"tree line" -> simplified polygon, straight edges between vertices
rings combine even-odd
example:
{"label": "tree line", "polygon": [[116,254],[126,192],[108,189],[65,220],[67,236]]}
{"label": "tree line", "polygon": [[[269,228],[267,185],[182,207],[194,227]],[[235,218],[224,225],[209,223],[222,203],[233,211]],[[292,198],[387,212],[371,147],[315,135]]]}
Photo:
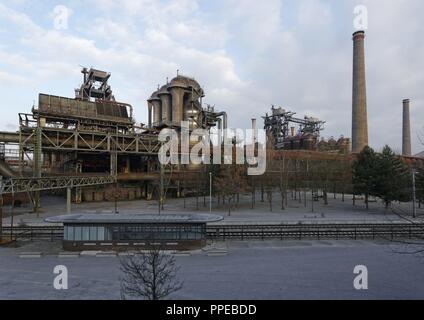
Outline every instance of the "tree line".
{"label": "tree line", "polygon": [[[227,165],[214,167],[214,194],[222,199],[222,203],[228,205],[229,212],[238,201],[238,194],[243,193],[252,193],[252,208],[254,208],[256,192],[260,191],[260,202],[269,202],[270,211],[273,211],[273,192],[280,193],[282,211],[286,207],[289,196],[296,200],[304,202],[306,195],[306,191],[312,192],[312,197],[318,197],[323,199],[324,204],[328,204],[328,193],[341,194],[344,202],[344,194],[354,194],[354,204],[357,196],[364,196],[366,208],[369,209],[370,197],[381,199],[387,209],[394,202],[411,202],[413,197],[412,178],[412,168],[403,162],[401,157],[395,154],[389,146],[385,146],[381,152],[376,152],[370,147],[366,147],[354,160],[340,155],[329,156],[325,159],[304,159],[300,154],[298,159],[294,158],[285,158],[283,153],[274,153],[269,150],[267,157],[267,169],[264,175],[255,177],[247,177],[245,165]],[[416,199],[420,206],[424,201],[424,166],[416,168],[415,179]]]}
{"label": "tree line", "polygon": [[365,147],[353,163],[352,168],[352,174],[354,194],[365,196],[365,204],[368,209],[370,196],[381,198],[387,209],[393,201],[404,202],[412,201],[412,172],[410,168],[402,162],[401,158],[394,153],[389,146],[385,146],[381,153],[377,153],[370,147]]}
{"label": "tree line", "polygon": [[[210,177],[212,177],[212,192],[218,204],[226,207],[229,214],[239,206],[240,196],[251,195],[251,209],[255,208],[257,202],[268,202],[270,211],[275,211],[275,199],[278,204],[278,209],[286,210],[289,198],[306,206],[322,199],[324,205],[329,204],[330,199],[329,195],[340,197],[345,201],[345,195],[353,195],[353,205],[359,197],[363,197],[367,210],[371,201],[381,199],[387,208],[394,201],[407,202],[412,201],[412,169],[416,170],[415,180],[416,190],[416,199],[420,206],[424,201],[424,167],[413,168],[407,164],[386,145],[380,153],[369,147],[364,148],[362,152],[356,156],[352,155],[333,153],[314,153],[310,155],[306,152],[288,152],[275,150],[271,144],[267,149],[267,159],[266,172],[260,176],[247,176],[247,164],[204,165],[199,168],[194,180],[184,179],[180,185],[184,199],[190,193],[196,196],[196,207],[199,211],[200,199],[203,195],[203,206],[206,207],[210,189]],[[236,150],[234,145],[233,151],[234,155]]]}

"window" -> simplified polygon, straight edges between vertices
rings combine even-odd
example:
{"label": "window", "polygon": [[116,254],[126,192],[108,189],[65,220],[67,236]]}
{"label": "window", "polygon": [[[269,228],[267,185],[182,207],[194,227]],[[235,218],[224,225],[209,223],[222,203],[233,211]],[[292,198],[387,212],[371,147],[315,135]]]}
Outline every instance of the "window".
{"label": "window", "polygon": [[111,224],[107,225],[97,225],[85,226],[76,224],[72,226],[67,225],[64,229],[64,239],[70,241],[128,241],[151,240],[195,240],[205,238],[205,226],[198,224],[136,224],[132,225],[128,224],[124,225],[115,225]]}
{"label": "window", "polygon": [[105,237],[105,228],[101,226],[97,228],[97,239],[98,241],[102,241],[106,240]]}
{"label": "window", "polygon": [[78,226],[75,226],[74,229],[74,240],[77,241],[81,241],[82,239],[82,227]]}
{"label": "window", "polygon": [[104,240],[107,241],[111,241],[112,239],[112,232],[111,227],[106,227],[105,229]]}
{"label": "window", "polygon": [[90,231],[89,227],[84,227],[86,226],[82,227],[82,240],[84,241],[88,241],[90,239],[89,235]]}
{"label": "window", "polygon": [[97,239],[97,228],[98,227],[93,226],[89,227],[89,240],[92,241],[96,241]]}
{"label": "window", "polygon": [[64,239],[70,241],[74,240],[74,227],[70,226],[65,226],[64,233]]}

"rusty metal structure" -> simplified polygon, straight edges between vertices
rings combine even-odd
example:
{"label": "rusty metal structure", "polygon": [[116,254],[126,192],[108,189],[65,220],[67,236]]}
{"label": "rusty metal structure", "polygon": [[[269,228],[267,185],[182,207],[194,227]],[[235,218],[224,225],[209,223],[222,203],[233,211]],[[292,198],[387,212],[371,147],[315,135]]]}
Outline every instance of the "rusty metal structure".
{"label": "rusty metal structure", "polygon": [[321,138],[317,145],[318,151],[322,152],[333,153],[341,153],[346,154],[350,153],[351,149],[351,140],[350,138],[346,138],[343,136],[336,140],[333,136],[328,139]]}
{"label": "rusty metal structure", "polygon": [[[151,199],[162,199],[167,196],[182,196],[199,193],[208,188],[209,175],[207,166],[182,165],[160,166],[157,155],[162,145],[157,136],[162,128],[171,128],[179,132],[183,121],[189,124],[189,130],[217,128],[221,131],[228,128],[227,112],[217,110],[211,106],[203,107],[204,90],[195,79],[179,74],[152,93],[147,101],[148,115],[147,125],[136,124],[132,105],[116,100],[109,83],[111,74],[100,70],[82,68],[83,83],[75,92],[74,99],[39,93],[38,105],[33,107],[31,113],[19,113],[19,126],[17,132],[0,132],[0,174],[3,178],[2,194],[17,194],[16,186],[27,192],[20,201],[33,201],[35,209],[39,207],[40,192],[55,189],[66,189],[68,198],[76,202],[131,200],[140,198]],[[319,160],[328,153],[334,153],[343,148],[349,150],[350,140],[342,138],[337,141],[318,141],[325,122],[311,117],[297,118],[293,112],[272,106],[272,113],[263,117],[268,135],[273,138],[275,149],[284,152],[289,159],[293,155],[289,152],[301,152],[293,157],[307,157],[311,151],[311,157]],[[256,119],[252,126],[256,129]]]}
{"label": "rusty metal structure", "polygon": [[263,117],[264,121],[264,127],[269,137],[272,137],[275,149],[278,150],[317,150],[317,143],[321,132],[324,128],[325,122],[316,118],[305,116],[303,119],[294,117],[296,113],[283,109],[282,107],[276,108],[273,105],[271,109],[271,114],[267,114]]}
{"label": "rusty metal structure", "polygon": [[227,129],[227,116],[226,112],[217,112],[214,107],[208,106],[205,108],[202,107],[202,100],[205,95],[204,91],[198,82],[193,78],[178,74],[171,81],[160,87],[153,93],[147,101],[148,105],[148,129],[161,129],[165,127],[177,129],[181,127],[181,122],[185,121],[189,122],[189,129],[193,130],[198,128],[209,129],[218,125],[219,129]]}
{"label": "rusty metal structure", "polygon": [[[0,176],[5,177],[3,192],[6,196],[10,190],[17,193],[13,186],[22,185],[34,186],[43,185],[44,189],[29,187],[27,191],[32,195],[26,198],[33,200],[35,209],[39,207],[39,193],[43,190],[60,189],[53,186],[65,186],[68,191],[69,182],[78,177],[89,177],[89,182],[80,184],[72,184],[72,198],[74,202],[89,201],[108,201],[158,198],[165,193],[181,196],[183,189],[199,189],[192,186],[194,180],[198,184],[200,169],[189,166],[162,167],[159,163],[157,155],[161,145],[157,138],[160,130],[167,127],[180,131],[181,121],[188,121],[191,130],[198,128],[209,129],[216,127],[222,130],[227,128],[227,113],[217,112],[213,106],[202,107],[203,90],[198,82],[192,78],[179,74],[156,92],[148,99],[149,117],[148,126],[136,124],[133,115],[133,108],[130,104],[117,101],[108,82],[112,74],[100,70],[82,68],[83,83],[75,92],[75,98],[62,97],[40,93],[37,106],[33,106],[32,113],[19,113],[19,128],[17,132],[0,132]],[[50,189],[45,185],[47,181],[54,182]],[[104,176],[110,176],[117,183],[113,183]],[[22,179],[28,182],[21,185]]]}

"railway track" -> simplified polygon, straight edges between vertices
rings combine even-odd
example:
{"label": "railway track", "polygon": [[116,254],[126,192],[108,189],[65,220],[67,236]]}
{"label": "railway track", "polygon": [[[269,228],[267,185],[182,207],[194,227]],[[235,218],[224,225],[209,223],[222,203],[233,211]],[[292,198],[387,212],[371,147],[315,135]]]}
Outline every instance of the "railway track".
{"label": "railway track", "polygon": [[248,239],[258,239],[262,240],[269,239],[278,239],[282,240],[287,239],[296,239],[300,240],[307,239],[313,239],[317,240],[328,239],[386,239],[393,240],[397,238],[420,238],[424,237],[424,224],[325,224],[317,225],[250,225],[207,227],[207,238],[212,239],[222,239],[220,240],[233,239],[241,240]]}
{"label": "railway track", "polygon": [[64,228],[60,226],[59,227],[53,226],[44,226],[40,227],[36,226],[14,227],[12,231],[10,227],[3,226],[3,235],[12,235],[14,239],[23,240],[28,240],[32,241],[37,240],[51,240],[49,241],[59,240],[63,239],[63,232]]}
{"label": "railway track", "polygon": [[[342,239],[384,239],[388,240],[405,239],[424,239],[424,224],[414,224],[410,223],[394,224],[385,223],[383,224],[301,224],[291,225],[287,224],[279,225],[230,225],[208,226],[206,229],[206,235],[207,239],[216,240],[265,240],[269,239],[292,240],[318,240],[331,239],[335,240]],[[17,239],[30,240],[59,240],[63,238],[63,227],[57,226],[26,226],[24,227],[14,227],[12,231],[10,227],[3,227],[3,233],[8,235],[13,231],[13,236]]]}

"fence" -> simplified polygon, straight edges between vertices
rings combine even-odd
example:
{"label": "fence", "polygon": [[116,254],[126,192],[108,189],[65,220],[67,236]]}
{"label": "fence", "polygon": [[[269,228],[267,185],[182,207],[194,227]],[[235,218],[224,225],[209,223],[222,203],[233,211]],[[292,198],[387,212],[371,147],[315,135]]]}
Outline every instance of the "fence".
{"label": "fence", "polygon": [[[273,239],[286,240],[299,240],[350,239],[354,240],[363,239],[383,239],[392,241],[396,239],[404,238],[415,239],[424,237],[424,224],[320,224],[308,225],[304,224],[286,225],[230,225],[208,226],[206,231],[208,240],[269,240]],[[63,238],[63,227],[57,226],[48,227],[44,226],[13,227],[13,235],[15,239],[38,240],[48,240],[53,241]],[[11,234],[11,228],[10,227],[3,227],[3,234],[7,235]]]}

